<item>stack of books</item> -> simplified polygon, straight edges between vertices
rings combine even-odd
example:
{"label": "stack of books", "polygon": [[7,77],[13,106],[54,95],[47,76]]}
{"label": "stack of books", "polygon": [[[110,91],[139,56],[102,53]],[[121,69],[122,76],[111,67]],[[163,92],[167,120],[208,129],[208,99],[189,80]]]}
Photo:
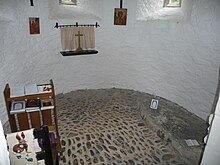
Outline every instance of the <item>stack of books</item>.
{"label": "stack of books", "polygon": [[15,97],[23,96],[25,95],[29,95],[43,93],[48,93],[52,92],[52,88],[51,84],[28,84],[30,85],[26,85],[23,87],[15,87],[11,89],[10,93],[12,98]]}
{"label": "stack of books", "polygon": [[38,94],[39,93],[47,93],[52,92],[52,86],[49,84],[39,84],[41,85],[37,85]]}
{"label": "stack of books", "polygon": [[11,107],[10,114],[13,114],[25,112],[33,112],[43,110],[47,110],[54,109],[54,105],[53,100],[52,98],[47,98],[43,99],[28,99],[24,101],[12,101],[11,103]]}
{"label": "stack of books", "polygon": [[[42,99],[28,99],[21,101],[12,101],[11,104],[10,114],[13,114],[25,112],[33,112],[43,110],[53,109],[54,107],[53,99],[51,98],[46,98]],[[11,92],[11,98],[16,97],[27,95],[39,94],[44,93],[48,93],[52,92],[52,88],[51,84],[38,84],[40,85],[34,84],[31,84],[27,85],[22,88],[16,87],[18,88],[13,88],[14,90],[9,92]]]}
{"label": "stack of books", "polygon": [[11,104],[11,109],[10,114],[21,113],[21,112],[25,112],[25,101],[12,101]]}
{"label": "stack of books", "polygon": [[44,99],[41,99],[41,105],[40,109],[43,110],[54,109],[54,105],[53,100],[54,99],[48,98]]}
{"label": "stack of books", "polygon": [[34,84],[29,84],[31,85],[27,85],[24,87],[25,95],[28,95],[42,93],[47,93],[52,92],[52,86],[49,84],[38,84],[40,85]]}
{"label": "stack of books", "polygon": [[41,110],[40,109],[40,99],[27,99],[26,103],[26,107],[25,108],[26,112],[33,112]]}

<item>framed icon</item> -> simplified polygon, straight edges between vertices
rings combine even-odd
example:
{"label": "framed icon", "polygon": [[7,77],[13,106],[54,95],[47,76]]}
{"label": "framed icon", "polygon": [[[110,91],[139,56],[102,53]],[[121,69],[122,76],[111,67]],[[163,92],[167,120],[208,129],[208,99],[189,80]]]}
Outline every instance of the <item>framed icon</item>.
{"label": "framed icon", "polygon": [[30,34],[40,34],[40,19],[35,17],[31,17],[30,16],[29,21]]}
{"label": "framed icon", "polygon": [[153,109],[157,109],[158,107],[158,100],[154,99],[151,100],[150,108]]}
{"label": "framed icon", "polygon": [[33,34],[40,34],[40,23],[39,18],[34,17],[30,17],[29,20],[29,27],[31,36]]}
{"label": "framed icon", "polygon": [[114,15],[114,25],[126,25],[127,15],[127,9],[123,8],[115,8]]}

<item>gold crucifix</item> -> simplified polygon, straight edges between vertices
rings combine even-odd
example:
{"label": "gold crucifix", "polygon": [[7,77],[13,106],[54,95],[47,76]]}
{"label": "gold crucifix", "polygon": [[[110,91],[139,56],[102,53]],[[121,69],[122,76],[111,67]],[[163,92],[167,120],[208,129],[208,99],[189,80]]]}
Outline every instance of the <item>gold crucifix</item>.
{"label": "gold crucifix", "polygon": [[78,36],[78,48],[75,50],[78,52],[80,52],[84,50],[81,48],[80,41],[80,37],[84,35],[82,33],[81,35],[79,30],[77,35],[76,33],[75,36]]}

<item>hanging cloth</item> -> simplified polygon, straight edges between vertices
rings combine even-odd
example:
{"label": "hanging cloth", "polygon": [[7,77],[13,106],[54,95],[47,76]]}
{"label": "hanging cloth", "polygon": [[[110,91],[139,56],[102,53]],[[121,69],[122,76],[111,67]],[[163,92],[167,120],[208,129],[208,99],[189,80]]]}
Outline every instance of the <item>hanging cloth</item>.
{"label": "hanging cloth", "polygon": [[61,42],[62,50],[67,51],[73,51],[77,49],[79,45],[78,41],[78,36],[75,36],[79,33],[78,32],[83,35],[81,36],[80,37],[80,45],[83,50],[94,49],[95,47],[95,40],[94,27],[62,27],[61,29],[60,27]]}

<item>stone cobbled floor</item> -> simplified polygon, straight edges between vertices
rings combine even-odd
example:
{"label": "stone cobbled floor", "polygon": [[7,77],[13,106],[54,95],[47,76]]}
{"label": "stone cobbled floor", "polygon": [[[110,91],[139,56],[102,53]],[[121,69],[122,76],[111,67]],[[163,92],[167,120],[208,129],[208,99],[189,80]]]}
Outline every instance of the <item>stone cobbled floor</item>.
{"label": "stone cobbled floor", "polygon": [[[149,108],[149,104],[153,96],[143,93],[137,91],[113,88],[111,89],[83,90],[74,91],[64,94],[57,95],[57,105],[59,129],[63,151],[63,158],[60,162],[61,165],[92,165],[94,164],[101,165],[183,165],[187,164],[191,165],[198,164],[202,149],[201,147],[193,148],[189,148],[182,142],[187,138],[194,138],[201,142],[206,128],[205,121],[188,112],[176,104],[161,98],[157,97],[159,104],[158,110],[153,110]],[[194,128],[189,121],[193,122],[197,125],[200,124],[200,130],[197,129],[198,126]],[[170,116],[172,111],[176,111]]]}

